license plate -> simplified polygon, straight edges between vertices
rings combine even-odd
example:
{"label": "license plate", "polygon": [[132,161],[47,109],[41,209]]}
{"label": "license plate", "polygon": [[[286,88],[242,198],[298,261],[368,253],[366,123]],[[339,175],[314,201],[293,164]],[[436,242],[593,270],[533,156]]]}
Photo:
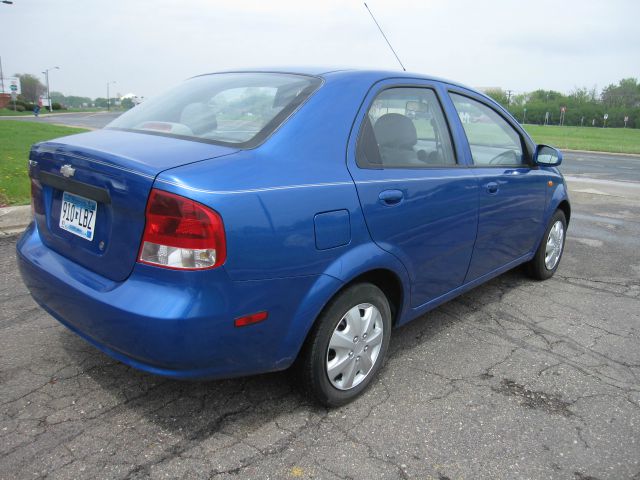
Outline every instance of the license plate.
{"label": "license plate", "polygon": [[92,241],[94,233],[96,218],[97,202],[68,192],[63,192],[62,202],[60,216],[59,227],[73,234],[81,237],[87,240]]}

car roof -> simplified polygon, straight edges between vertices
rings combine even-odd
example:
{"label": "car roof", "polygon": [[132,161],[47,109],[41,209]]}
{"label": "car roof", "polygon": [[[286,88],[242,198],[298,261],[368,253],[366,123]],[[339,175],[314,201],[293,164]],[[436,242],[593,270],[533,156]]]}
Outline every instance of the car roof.
{"label": "car roof", "polygon": [[234,73],[257,72],[282,73],[317,76],[329,80],[333,77],[338,76],[342,77],[365,78],[374,82],[389,78],[398,78],[417,79],[435,81],[457,86],[473,90],[473,88],[457,82],[435,76],[414,72],[398,70],[372,69],[366,69],[344,66],[275,66],[271,67],[265,67],[234,69],[212,73]]}

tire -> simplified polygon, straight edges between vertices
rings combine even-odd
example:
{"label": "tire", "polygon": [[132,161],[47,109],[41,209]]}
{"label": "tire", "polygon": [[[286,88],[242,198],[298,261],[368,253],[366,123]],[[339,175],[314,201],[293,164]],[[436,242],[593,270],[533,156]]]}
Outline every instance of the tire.
{"label": "tire", "polygon": [[[551,278],[556,271],[560,263],[564,249],[566,236],[567,224],[565,214],[561,210],[557,210],[552,217],[546,229],[534,258],[526,264],[527,273],[533,278],[537,280],[545,280]],[[558,257],[551,256],[547,256],[547,246],[552,253],[556,247],[555,255]],[[558,231],[560,232],[561,238],[558,238]],[[551,244],[555,242],[555,247]]]}
{"label": "tire", "polygon": [[325,406],[334,407],[346,404],[361,394],[370,384],[383,365],[389,344],[392,323],[390,305],[384,293],[375,285],[367,283],[360,283],[349,287],[332,299],[317,319],[307,339],[298,359],[296,371],[297,383],[306,394]]}

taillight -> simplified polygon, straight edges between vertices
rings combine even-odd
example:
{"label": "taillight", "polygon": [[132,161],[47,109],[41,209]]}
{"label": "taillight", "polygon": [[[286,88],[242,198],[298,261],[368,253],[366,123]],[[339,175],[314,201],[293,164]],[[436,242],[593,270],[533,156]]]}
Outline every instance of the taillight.
{"label": "taillight", "polygon": [[226,258],[226,243],[223,222],[218,213],[201,204],[187,198],[157,189],[152,189],[147,203],[145,228],[142,240],[139,257],[140,262],[168,268],[181,269],[201,269],[212,268],[222,265]]}

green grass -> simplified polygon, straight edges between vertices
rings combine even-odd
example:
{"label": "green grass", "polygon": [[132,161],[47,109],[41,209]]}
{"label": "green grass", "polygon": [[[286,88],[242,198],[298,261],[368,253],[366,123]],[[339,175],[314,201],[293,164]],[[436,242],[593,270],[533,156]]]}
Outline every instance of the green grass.
{"label": "green grass", "polygon": [[19,121],[3,120],[0,124],[0,169],[0,205],[15,205],[28,204],[30,200],[30,186],[27,167],[29,151],[32,144],[40,141],[47,140],[63,136],[88,131],[83,129],[45,124]]}
{"label": "green grass", "polygon": [[537,143],[541,143],[551,145],[561,149],[567,149],[622,153],[629,153],[640,154],[640,129],[636,129],[585,127],[571,127],[528,125],[523,126]]}

